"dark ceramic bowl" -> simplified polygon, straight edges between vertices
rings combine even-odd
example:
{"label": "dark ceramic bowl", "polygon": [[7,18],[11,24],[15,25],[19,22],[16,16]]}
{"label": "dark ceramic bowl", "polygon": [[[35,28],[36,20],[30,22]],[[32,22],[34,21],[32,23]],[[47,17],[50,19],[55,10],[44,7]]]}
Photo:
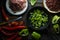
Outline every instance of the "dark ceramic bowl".
{"label": "dark ceramic bowl", "polygon": [[[49,13],[45,8],[38,6],[36,6],[32,8],[28,11],[26,19],[26,24],[28,27],[29,28],[33,30],[42,30],[46,29],[49,25],[50,21],[49,23]],[[48,22],[46,22],[47,25],[46,26],[42,26],[39,28],[35,29],[32,25],[30,19],[29,21],[30,13],[31,12],[33,12],[35,10],[38,9],[45,12],[42,14],[45,15],[47,14],[48,16]]]}

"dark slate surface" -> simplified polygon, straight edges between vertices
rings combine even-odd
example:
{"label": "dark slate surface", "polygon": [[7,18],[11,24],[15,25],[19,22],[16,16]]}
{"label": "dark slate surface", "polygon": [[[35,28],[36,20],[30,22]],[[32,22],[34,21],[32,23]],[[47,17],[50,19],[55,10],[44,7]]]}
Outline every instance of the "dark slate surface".
{"label": "dark slate surface", "polygon": [[[60,40],[60,34],[55,34],[50,31],[52,30],[47,28],[47,30],[44,30],[46,31],[42,33],[42,38],[39,40]],[[2,20],[1,9],[1,5],[4,5],[3,1],[1,0],[0,1],[0,23]],[[38,2],[42,3],[42,0],[38,0]],[[0,36],[0,40],[2,40],[1,37],[1,33]],[[2,4],[1,3],[2,1]],[[29,5],[30,7],[30,4]],[[39,3],[39,5],[40,5],[40,4]],[[3,36],[4,36],[4,35],[3,34]]]}

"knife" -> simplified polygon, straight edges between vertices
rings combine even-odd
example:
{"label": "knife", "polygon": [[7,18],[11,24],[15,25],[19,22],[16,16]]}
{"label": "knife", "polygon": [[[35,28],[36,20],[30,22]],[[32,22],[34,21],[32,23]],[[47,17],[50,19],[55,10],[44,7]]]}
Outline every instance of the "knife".
{"label": "knife", "polygon": [[4,22],[0,23],[0,26],[11,22],[16,21],[22,18],[22,16],[21,16],[17,18],[14,18],[14,19],[7,22]]}

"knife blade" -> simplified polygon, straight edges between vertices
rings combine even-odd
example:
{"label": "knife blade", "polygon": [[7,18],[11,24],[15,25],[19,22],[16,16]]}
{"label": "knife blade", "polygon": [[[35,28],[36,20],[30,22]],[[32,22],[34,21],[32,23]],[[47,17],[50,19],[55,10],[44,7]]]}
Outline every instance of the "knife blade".
{"label": "knife blade", "polygon": [[15,18],[14,19],[7,22],[4,22],[0,23],[0,26],[11,22],[16,21],[22,18],[22,15],[21,17]]}

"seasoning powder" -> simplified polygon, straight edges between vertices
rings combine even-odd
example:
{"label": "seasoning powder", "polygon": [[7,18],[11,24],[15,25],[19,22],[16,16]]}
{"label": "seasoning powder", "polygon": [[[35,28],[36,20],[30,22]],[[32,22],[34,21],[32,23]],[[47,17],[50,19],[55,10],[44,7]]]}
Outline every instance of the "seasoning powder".
{"label": "seasoning powder", "polygon": [[60,0],[46,0],[46,3],[48,7],[51,11],[56,11],[60,10]]}

